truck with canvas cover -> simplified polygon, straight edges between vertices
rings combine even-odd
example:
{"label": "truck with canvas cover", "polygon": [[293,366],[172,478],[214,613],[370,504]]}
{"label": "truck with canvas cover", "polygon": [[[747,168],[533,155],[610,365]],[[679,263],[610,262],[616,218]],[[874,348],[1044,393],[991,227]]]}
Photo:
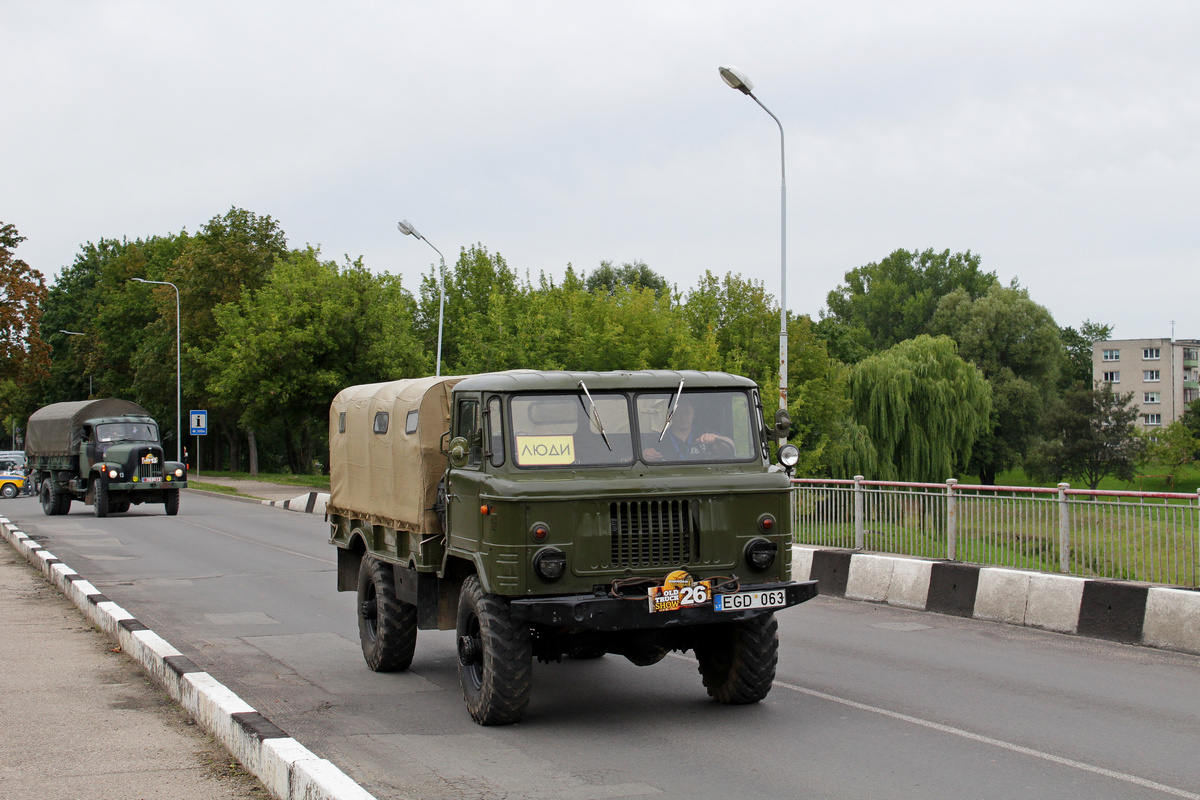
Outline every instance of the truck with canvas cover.
{"label": "truck with canvas cover", "polygon": [[[596,373],[513,371],[460,377],[434,377],[350,387],[337,394],[330,408],[331,496],[327,509],[332,544],[337,547],[337,589],[357,592],[358,626],[364,659],[373,671],[407,670],[413,660],[418,629],[455,630],[460,682],[469,712],[480,724],[506,724],[523,719],[530,700],[533,658],[546,662],[617,654],[638,665],[652,665],[674,650],[694,652],[707,693],[722,704],[759,702],[771,689],[779,653],[775,613],[816,595],[816,583],[791,581],[790,479],[785,467],[770,462],[768,442],[781,431],[766,426],[756,384],[725,373],[656,371]],[[783,463],[794,464],[795,447],[779,448]]]}
{"label": "truck with canvas cover", "polygon": [[28,479],[38,493],[45,515],[69,514],[71,502],[76,499],[92,506],[97,517],[126,512],[134,504],[163,503],[168,515],[178,514],[179,491],[188,485],[185,464],[166,460],[156,422],[135,402],[117,399],[96,399],[85,401],[58,403],[43,407],[30,416],[27,427],[26,452]]}

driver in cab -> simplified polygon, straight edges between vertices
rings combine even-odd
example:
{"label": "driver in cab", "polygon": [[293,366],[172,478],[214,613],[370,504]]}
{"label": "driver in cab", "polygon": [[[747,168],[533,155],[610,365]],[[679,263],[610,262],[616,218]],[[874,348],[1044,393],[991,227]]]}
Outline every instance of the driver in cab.
{"label": "driver in cab", "polygon": [[670,418],[670,423],[665,436],[659,442],[657,436],[651,434],[649,443],[641,450],[646,461],[678,461],[712,455],[714,447],[718,442],[726,443],[731,452],[735,445],[731,439],[712,432],[700,432],[694,429],[695,410],[689,400],[681,399],[678,407]]}

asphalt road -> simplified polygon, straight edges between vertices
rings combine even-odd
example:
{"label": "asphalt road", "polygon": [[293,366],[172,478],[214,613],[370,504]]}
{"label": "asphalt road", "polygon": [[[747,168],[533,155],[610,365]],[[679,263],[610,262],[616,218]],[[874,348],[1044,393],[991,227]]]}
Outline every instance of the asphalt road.
{"label": "asphalt road", "polygon": [[462,705],[451,632],[421,632],[411,671],[386,675],[369,672],[359,652],[352,594],[335,592],[334,553],[322,518],[187,492],[179,517],[165,517],[160,506],[136,507],[129,513],[97,520],[78,503],[67,517],[45,517],[31,497],[2,502],[0,510],[115,600],[311,749],[332,761],[379,798],[560,798],[657,797],[687,800],[742,798],[1200,798],[1200,658],[825,597],[780,614],[782,647],[777,684],[765,702],[752,707],[724,707],[709,702],[690,658],[675,655],[652,667],[636,668],[620,657],[536,666],[534,695],[527,720],[516,726],[486,729],[473,724]]}

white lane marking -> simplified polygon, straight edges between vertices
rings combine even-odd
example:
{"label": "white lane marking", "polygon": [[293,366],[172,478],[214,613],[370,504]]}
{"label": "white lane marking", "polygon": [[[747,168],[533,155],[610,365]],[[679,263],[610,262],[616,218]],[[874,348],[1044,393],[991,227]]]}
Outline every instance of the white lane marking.
{"label": "white lane marking", "polygon": [[815,690],[778,681],[773,685],[860,710],[878,714],[970,740],[975,741],[1058,764],[1071,767],[1190,800],[1200,800],[1200,795],[1136,776],[1047,753],[972,732],[893,711],[861,703]]}
{"label": "white lane marking", "polygon": [[[870,705],[800,686],[776,680],[772,685],[860,710],[878,714],[901,721],[997,747],[1062,765],[1067,766],[1190,800],[1200,800],[1200,795],[1143,778],[1032,749],[1012,743],[894,711]],[[695,663],[694,657],[672,652],[672,657]]]}

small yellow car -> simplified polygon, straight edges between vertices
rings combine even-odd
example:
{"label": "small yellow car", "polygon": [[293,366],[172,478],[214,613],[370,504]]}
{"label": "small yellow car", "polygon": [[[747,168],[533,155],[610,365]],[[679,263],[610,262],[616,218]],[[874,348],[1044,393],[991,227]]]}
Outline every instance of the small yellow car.
{"label": "small yellow car", "polygon": [[7,498],[12,498],[17,496],[23,490],[25,483],[25,478],[23,474],[14,472],[0,472],[0,496]]}

